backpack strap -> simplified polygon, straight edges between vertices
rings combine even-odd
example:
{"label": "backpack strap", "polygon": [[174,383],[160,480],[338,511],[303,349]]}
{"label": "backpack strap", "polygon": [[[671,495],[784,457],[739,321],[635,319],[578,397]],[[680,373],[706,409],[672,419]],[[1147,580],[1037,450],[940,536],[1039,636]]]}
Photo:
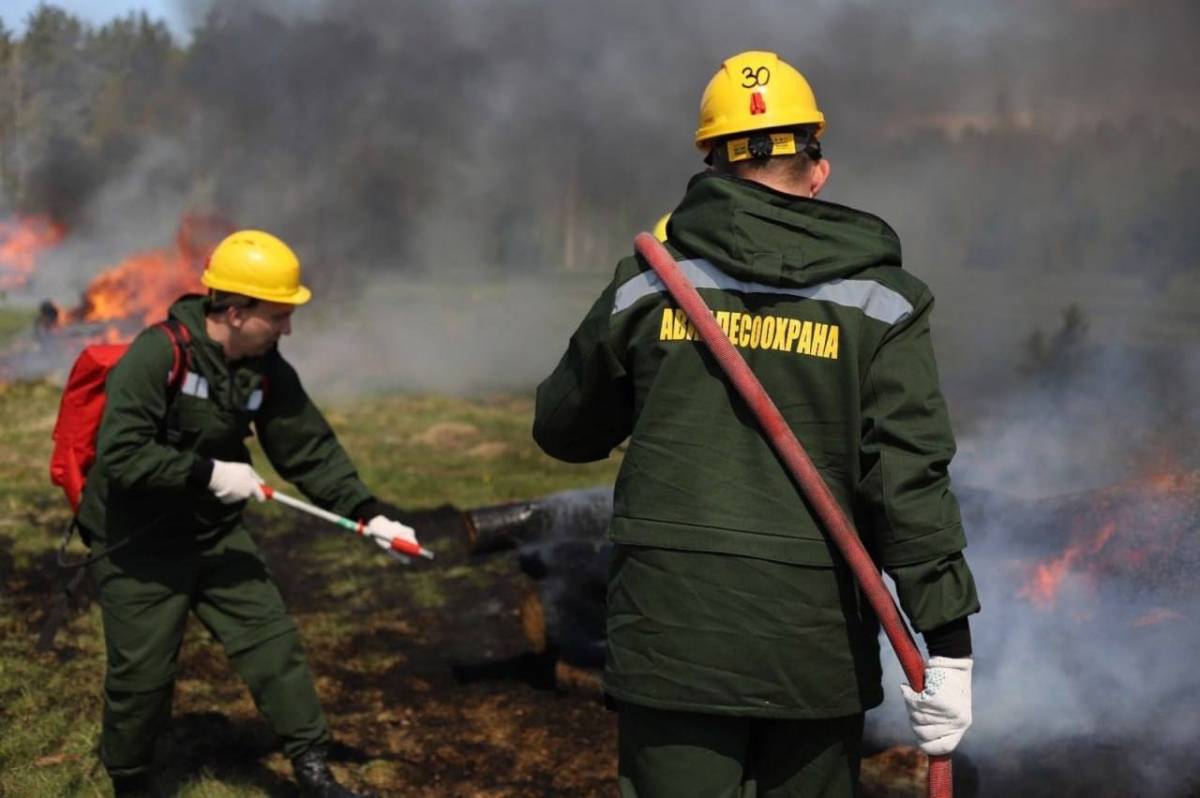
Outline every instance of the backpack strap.
{"label": "backpack strap", "polygon": [[175,319],[168,319],[155,325],[165,333],[172,344],[173,350],[173,357],[172,368],[168,378],[168,386],[176,390],[182,382],[191,362],[189,346],[191,338],[187,327]]}
{"label": "backpack strap", "polygon": [[178,405],[174,400],[178,394],[191,364],[189,345],[191,338],[187,327],[175,319],[170,318],[154,326],[162,330],[172,344],[173,356],[172,366],[167,379],[167,395],[168,407],[164,427],[165,442],[171,445],[177,444],[181,438],[181,428]]}

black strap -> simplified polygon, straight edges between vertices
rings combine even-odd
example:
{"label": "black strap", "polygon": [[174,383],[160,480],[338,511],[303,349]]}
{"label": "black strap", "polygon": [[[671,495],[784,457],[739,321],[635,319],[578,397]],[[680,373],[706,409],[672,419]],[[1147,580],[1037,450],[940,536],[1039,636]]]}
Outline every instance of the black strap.
{"label": "black strap", "polygon": [[81,538],[90,545],[85,529],[79,525],[77,517],[72,517],[68,523],[58,550],[56,560],[59,567],[64,570],[72,570],[86,566],[106,557],[158,526],[166,519],[172,515],[174,511],[170,510],[157,516],[147,523],[130,533],[127,537],[88,556],[78,561],[72,562],[67,561],[67,549],[76,529],[80,530]]}
{"label": "black strap", "polygon": [[[85,536],[86,530],[78,524],[78,517],[72,517],[66,529],[56,557],[57,563],[62,571],[62,592],[52,606],[44,619],[36,646],[36,651],[45,652],[52,649],[58,630],[67,619],[75,603],[76,596],[88,572],[85,567],[112,554],[151,529],[159,525],[171,512],[167,512],[157,517],[147,524],[130,534],[127,538],[75,562],[67,562],[66,551],[76,527],[80,529],[81,537]],[[77,570],[69,580],[66,576],[66,571]]]}
{"label": "black strap", "polygon": [[70,580],[63,580],[63,592],[55,600],[43,622],[35,648],[39,652],[46,652],[51,650],[58,630],[66,620],[75,603],[75,598],[88,571],[80,569]]}

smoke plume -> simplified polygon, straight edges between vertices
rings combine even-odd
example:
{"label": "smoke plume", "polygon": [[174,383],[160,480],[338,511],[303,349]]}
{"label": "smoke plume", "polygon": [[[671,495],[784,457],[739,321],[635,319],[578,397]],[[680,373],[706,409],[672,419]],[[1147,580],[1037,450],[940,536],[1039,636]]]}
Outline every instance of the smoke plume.
{"label": "smoke plume", "polygon": [[[47,147],[32,170],[33,196],[68,198],[87,249],[49,273],[53,291],[77,288],[122,249],[161,246],[182,210],[215,211],[294,241],[323,306],[302,314],[288,351],[323,385],[405,387],[465,391],[530,384],[551,366],[571,327],[636,233],[676,204],[688,176],[702,167],[690,143],[700,91],[723,57],[746,48],[775,49],[807,74],[830,123],[824,142],[835,171],[826,198],[880,213],[902,234],[908,267],[932,284],[943,309],[937,317],[947,379],[970,392],[1009,364],[1019,340],[1074,301],[1093,317],[1097,334],[1138,333],[1170,338],[1192,306],[1171,289],[1196,262],[1197,155],[1197,6],[1182,0],[1135,4],[1113,0],[962,4],[938,0],[896,6],[856,3],[720,3],[555,2],[229,2],[183,3],[196,28],[177,70],[159,46],[134,67],[148,98],[165,91],[186,98],[186,113],[116,138],[91,155]],[[71,86],[41,72],[26,78],[55,92],[55,130],[70,135],[87,116]],[[1120,314],[1106,312],[1117,288],[1134,294]]]}

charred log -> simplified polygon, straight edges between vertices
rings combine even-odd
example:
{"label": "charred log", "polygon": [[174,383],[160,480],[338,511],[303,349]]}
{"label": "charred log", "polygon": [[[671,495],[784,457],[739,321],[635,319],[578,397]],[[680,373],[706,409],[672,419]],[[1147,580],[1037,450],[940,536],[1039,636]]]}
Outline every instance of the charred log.
{"label": "charred log", "polygon": [[481,507],[468,511],[468,537],[471,553],[478,556],[534,544],[568,540],[598,540],[603,538],[612,515],[612,491],[609,487],[560,492],[539,499]]}
{"label": "charred log", "polygon": [[565,656],[559,642],[547,632],[547,618],[562,617],[554,608],[547,608],[537,589],[527,585],[517,592],[516,607],[501,613],[501,617],[514,617],[518,620],[520,633],[527,650],[514,656],[455,664],[452,671],[456,679],[465,683],[480,681],[518,681],[536,688],[583,694],[600,700],[602,696],[601,680],[597,666],[602,664],[603,638],[599,639],[601,658],[598,662],[594,658],[585,666],[572,662],[569,654]]}
{"label": "charred log", "polygon": [[531,646],[535,652],[550,651],[570,667],[599,668],[604,661],[605,601],[611,545],[604,539],[612,512],[612,491],[606,487],[562,492],[538,499],[477,508],[467,512],[469,549],[477,557],[515,549],[517,566],[532,582],[531,594],[522,612]]}
{"label": "charred log", "polygon": [[469,551],[473,555],[483,555],[515,548],[518,544],[517,532],[523,532],[533,525],[536,512],[536,502],[526,501],[477,508],[468,512],[466,516]]}
{"label": "charred log", "polygon": [[47,298],[40,303],[37,315],[34,321],[33,333],[35,340],[40,341],[52,332],[60,323],[60,312],[57,306]]}

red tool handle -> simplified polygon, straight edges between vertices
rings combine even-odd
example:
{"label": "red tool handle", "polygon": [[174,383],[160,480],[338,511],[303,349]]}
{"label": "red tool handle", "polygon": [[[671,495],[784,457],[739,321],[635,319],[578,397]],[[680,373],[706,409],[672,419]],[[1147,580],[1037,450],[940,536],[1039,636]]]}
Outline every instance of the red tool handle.
{"label": "red tool handle", "polygon": [[[712,313],[694,287],[680,271],[673,257],[652,235],[642,232],[635,237],[635,249],[649,264],[681,307],[737,390],[752,410],[768,437],[854,574],[890,641],[911,687],[920,693],[924,687],[925,663],[881,578],[878,568],[865,549],[860,538],[793,432],[760,382],[717,323]],[[927,790],[928,798],[952,798],[950,756],[930,756]]]}
{"label": "red tool handle", "polygon": [[422,556],[422,548],[417,544],[394,537],[391,541],[391,548],[401,553],[415,558]]}

